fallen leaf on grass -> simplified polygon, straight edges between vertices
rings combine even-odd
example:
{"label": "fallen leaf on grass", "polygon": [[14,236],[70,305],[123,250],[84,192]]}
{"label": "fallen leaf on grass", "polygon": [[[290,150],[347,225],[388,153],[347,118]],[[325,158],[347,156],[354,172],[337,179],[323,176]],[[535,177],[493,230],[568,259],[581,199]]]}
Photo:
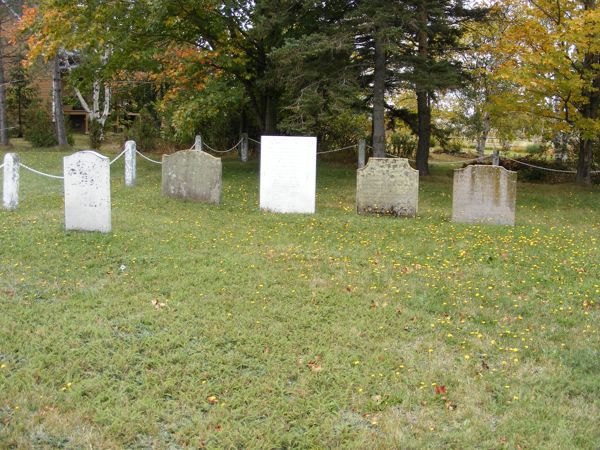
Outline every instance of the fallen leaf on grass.
{"label": "fallen leaf on grass", "polygon": [[446,408],[451,411],[452,411],[456,410],[457,406],[456,404],[448,400],[445,403]]}
{"label": "fallen leaf on grass", "polygon": [[435,394],[438,395],[445,395],[446,393],[446,387],[443,385],[436,385],[435,388]]}
{"label": "fallen leaf on grass", "polygon": [[217,396],[213,395],[212,395],[208,397],[207,396],[207,400],[209,404],[214,405],[218,403],[218,399]]}
{"label": "fallen leaf on grass", "polygon": [[323,370],[320,364],[320,359],[321,359],[318,355],[314,360],[308,361],[307,366],[312,372],[317,373]]}
{"label": "fallen leaf on grass", "polygon": [[162,309],[166,307],[166,304],[164,303],[162,303],[157,300],[152,300],[152,305],[157,309]]}

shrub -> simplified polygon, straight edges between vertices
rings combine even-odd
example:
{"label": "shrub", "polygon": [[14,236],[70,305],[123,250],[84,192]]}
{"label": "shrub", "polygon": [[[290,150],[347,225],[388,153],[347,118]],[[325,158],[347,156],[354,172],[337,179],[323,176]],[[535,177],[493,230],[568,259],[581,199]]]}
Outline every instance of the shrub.
{"label": "shrub", "polygon": [[528,144],[525,148],[526,153],[534,155],[535,154],[541,154],[545,152],[546,151],[546,147],[542,144]]}
{"label": "shrub", "polygon": [[453,139],[451,139],[443,143],[442,147],[442,151],[445,153],[454,154],[460,153],[462,150],[463,145],[460,141]]}
{"label": "shrub", "polygon": [[49,113],[44,108],[39,108],[29,112],[28,124],[23,137],[35,147],[50,147],[55,146],[58,144],[55,132],[55,128]]}
{"label": "shrub", "polygon": [[140,115],[135,120],[128,132],[128,139],[132,139],[136,142],[137,148],[141,151],[148,151],[156,149],[160,135],[160,131],[155,118],[148,110],[144,108],[140,111]]}
{"label": "shrub", "polygon": [[390,141],[392,153],[401,157],[410,158],[414,153],[416,149],[417,145],[417,139],[409,130],[399,129],[401,130],[394,131],[391,136]]}

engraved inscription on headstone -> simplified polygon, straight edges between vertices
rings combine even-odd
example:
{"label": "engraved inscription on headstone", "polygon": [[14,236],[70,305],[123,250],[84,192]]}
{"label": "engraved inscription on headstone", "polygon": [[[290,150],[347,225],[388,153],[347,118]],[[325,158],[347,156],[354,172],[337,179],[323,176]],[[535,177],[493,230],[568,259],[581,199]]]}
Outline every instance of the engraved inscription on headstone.
{"label": "engraved inscription on headstone", "polygon": [[382,214],[403,217],[413,217],[417,215],[418,201],[419,177],[418,171],[410,167],[407,159],[393,158],[370,158],[366,166],[357,170],[357,187],[356,200],[358,214],[367,213]]}
{"label": "engraved inscription on headstone", "polygon": [[260,192],[260,208],[269,211],[283,213],[315,213],[316,173],[316,148],[317,142],[315,137],[300,137],[262,136],[261,143]]}
{"label": "engraved inscription on headstone", "polygon": [[110,232],[111,228],[110,159],[92,151],[81,151],[64,158],[64,185],[65,207],[65,226],[67,230],[76,230]]}
{"label": "engraved inscription on headstone", "polygon": [[219,204],[221,199],[222,183],[222,166],[221,159],[199,150],[186,150],[163,156],[162,177],[162,193],[167,196],[179,198],[192,201]]}
{"label": "engraved inscription on headstone", "polygon": [[454,170],[452,219],[454,222],[508,225],[514,225],[515,219],[517,173],[506,169],[500,166],[472,165],[465,168]]}

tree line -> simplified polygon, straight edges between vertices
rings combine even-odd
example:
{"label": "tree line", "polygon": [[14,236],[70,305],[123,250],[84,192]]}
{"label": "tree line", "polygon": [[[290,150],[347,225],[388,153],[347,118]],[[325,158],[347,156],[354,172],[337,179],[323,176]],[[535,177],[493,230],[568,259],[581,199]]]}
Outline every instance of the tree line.
{"label": "tree line", "polygon": [[252,134],[311,134],[327,145],[344,144],[365,136],[371,139],[374,157],[385,157],[391,129],[402,126],[416,137],[415,159],[420,175],[429,175],[429,153],[433,140],[448,140],[448,128],[462,123],[461,131],[472,130],[481,153],[491,130],[507,140],[526,123],[532,133],[544,134],[557,148],[570,142],[577,150],[577,180],[590,184],[594,153],[598,149],[600,90],[600,14],[595,0],[499,0],[492,4],[445,0],[223,0],[127,0],[42,0],[22,9],[19,19],[22,40],[27,41],[27,60],[32,64],[41,58],[55,63],[55,77],[69,72],[69,84],[100,134],[111,111],[111,101],[119,91],[126,106],[148,109],[159,127],[177,139],[186,139],[200,131],[221,139],[244,132]]}

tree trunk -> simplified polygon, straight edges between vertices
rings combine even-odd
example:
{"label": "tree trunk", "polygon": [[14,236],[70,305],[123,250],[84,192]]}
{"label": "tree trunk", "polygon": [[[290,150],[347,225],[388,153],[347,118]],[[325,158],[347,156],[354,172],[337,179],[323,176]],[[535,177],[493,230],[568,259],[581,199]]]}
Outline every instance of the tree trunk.
{"label": "tree trunk", "polygon": [[265,134],[270,135],[274,135],[277,131],[277,99],[271,94],[267,94],[265,98],[264,121],[264,130]]}
{"label": "tree trunk", "polygon": [[485,148],[487,140],[490,130],[490,118],[488,112],[483,112],[482,119],[482,128],[477,138],[477,145],[476,149],[479,157],[484,157]]}
{"label": "tree trunk", "polygon": [[576,181],[583,184],[591,185],[591,172],[593,149],[593,141],[590,139],[581,138],[580,141],[578,157]]}
{"label": "tree trunk", "polygon": [[53,60],[52,92],[53,96],[53,113],[55,125],[55,130],[59,147],[64,147],[68,146],[64,117],[62,89],[62,81],[59,62],[59,56],[57,55]]}
{"label": "tree trunk", "polygon": [[0,146],[5,147],[9,145],[9,141],[7,117],[6,90],[6,84],[4,68],[4,48],[5,44],[4,39],[1,35],[2,30],[0,26]]}
{"label": "tree trunk", "polygon": [[[584,66],[590,73],[594,73],[594,77],[592,80],[592,86],[584,89],[582,94],[589,100],[583,107],[581,113],[584,118],[593,121],[597,120],[600,107],[600,76],[595,68],[600,64],[600,54],[590,52],[585,55],[584,60]],[[584,184],[591,185],[591,173],[593,158],[593,150],[594,140],[589,136],[581,136],[580,142],[577,166],[576,182]],[[586,10],[592,10],[597,8],[596,0],[584,0],[584,6]]]}
{"label": "tree trunk", "polygon": [[384,111],[385,105],[386,60],[383,38],[376,32],[375,39],[375,53],[374,76],[373,99],[373,114],[372,118],[373,126],[373,156],[379,158],[385,158],[386,154],[385,143],[385,115]]}
{"label": "tree trunk", "polygon": [[[430,174],[428,164],[431,136],[431,117],[430,96],[428,91],[417,83],[416,89],[417,101],[418,131],[418,139],[416,157],[416,165],[419,172],[420,176],[426,176]],[[429,45],[427,32],[428,18],[426,7],[423,0],[420,7],[419,16],[418,47],[419,62],[424,70],[427,66],[429,53],[428,50]]]}

